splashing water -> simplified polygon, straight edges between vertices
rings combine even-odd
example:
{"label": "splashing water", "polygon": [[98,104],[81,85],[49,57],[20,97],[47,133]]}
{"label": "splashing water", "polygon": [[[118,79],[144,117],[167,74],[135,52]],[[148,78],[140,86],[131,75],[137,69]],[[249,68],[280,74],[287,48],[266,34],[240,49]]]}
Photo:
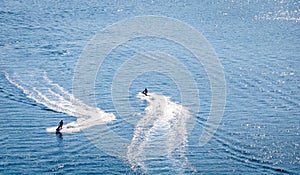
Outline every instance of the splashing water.
{"label": "splashing water", "polygon": [[[188,159],[185,155],[185,150],[187,146],[187,142],[188,132],[186,126],[187,121],[191,116],[188,110],[181,105],[171,101],[169,97],[152,93],[147,96],[141,93],[136,96],[151,103],[145,110],[145,116],[140,119],[135,127],[133,137],[127,148],[127,158],[133,170],[152,174],[163,169],[168,172],[179,174],[183,174],[192,169],[188,165]],[[96,125],[101,125],[115,120],[114,114],[106,112],[98,108],[87,105],[75,97],[59,85],[54,83],[48,78],[47,73],[44,73],[42,78],[38,78],[28,77],[34,81],[24,81],[19,75],[15,74],[10,75],[5,73],[6,79],[18,88],[31,99],[40,104],[41,104],[54,111],[64,113],[70,116],[77,117],[76,121],[65,124],[62,130],[63,133],[69,133],[78,132]],[[57,125],[46,129],[47,132],[56,132]]]}
{"label": "splashing water", "polygon": [[182,106],[171,101],[170,98],[162,95],[158,95],[154,93],[149,93],[149,96],[144,96],[141,92],[136,97],[147,101],[151,104],[145,109],[146,116],[138,122],[135,128],[133,138],[131,143],[128,147],[127,158],[131,165],[132,169],[150,174],[155,173],[156,170],[163,169],[167,171],[175,171],[176,174],[183,174],[185,169],[188,169],[188,160],[185,154],[185,149],[187,145],[187,134],[188,136],[186,125],[187,121],[190,117],[189,111]]}
{"label": "splashing water", "polygon": [[[87,105],[80,100],[75,97],[59,85],[54,83],[47,77],[47,73],[44,72],[42,80],[36,78],[32,81],[22,81],[22,78],[16,74],[14,74],[11,76],[5,72],[5,76],[8,81],[17,87],[21,90],[26,94],[28,98],[32,99],[36,102],[43,105],[52,110],[58,112],[64,113],[70,116],[76,117],[77,120],[64,125],[61,132],[66,133],[78,132],[84,129],[88,128],[92,126],[104,124],[115,120],[114,114],[106,112],[98,108]],[[57,125],[46,129],[47,132],[56,132]]]}

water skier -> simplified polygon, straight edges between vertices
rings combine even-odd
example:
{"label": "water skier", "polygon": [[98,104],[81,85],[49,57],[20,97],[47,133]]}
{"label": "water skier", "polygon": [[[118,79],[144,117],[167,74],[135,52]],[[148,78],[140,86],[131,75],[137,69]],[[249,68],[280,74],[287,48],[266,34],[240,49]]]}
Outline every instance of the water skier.
{"label": "water skier", "polygon": [[56,128],[56,132],[60,132],[61,129],[62,131],[63,121],[62,119],[59,123],[59,125],[57,129]]}
{"label": "water skier", "polygon": [[148,91],[146,87],[145,89],[142,93],[147,96]]}

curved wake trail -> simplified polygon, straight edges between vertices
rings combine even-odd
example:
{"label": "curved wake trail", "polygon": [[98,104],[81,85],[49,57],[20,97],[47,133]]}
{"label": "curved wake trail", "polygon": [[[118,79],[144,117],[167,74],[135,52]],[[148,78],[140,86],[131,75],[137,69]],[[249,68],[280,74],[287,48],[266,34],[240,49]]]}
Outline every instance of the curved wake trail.
{"label": "curved wake trail", "polygon": [[[62,131],[63,133],[67,133],[78,132],[84,129],[88,128],[92,126],[104,124],[111,121],[115,120],[114,114],[106,112],[96,107],[89,106],[80,100],[75,97],[59,85],[54,83],[48,78],[45,72],[42,79],[37,79],[32,77],[26,77],[31,81],[22,81],[22,78],[16,74],[14,74],[11,76],[5,72],[5,76],[7,80],[21,90],[26,94],[28,98],[32,99],[36,102],[43,105],[52,110],[58,112],[64,113],[70,116],[76,117],[78,119],[75,121],[64,125]],[[57,125],[46,129],[47,132],[56,132]]]}
{"label": "curved wake trail", "polygon": [[185,149],[187,145],[187,138],[188,134],[187,132],[186,123],[190,116],[189,111],[182,106],[171,101],[169,97],[152,93],[150,93],[147,97],[140,93],[136,97],[147,101],[151,104],[145,109],[146,115],[138,122],[134,131],[134,135],[131,143],[128,147],[127,156],[129,162],[133,170],[153,174],[161,173],[161,170],[171,173],[182,174],[188,169],[188,160],[185,154]]}

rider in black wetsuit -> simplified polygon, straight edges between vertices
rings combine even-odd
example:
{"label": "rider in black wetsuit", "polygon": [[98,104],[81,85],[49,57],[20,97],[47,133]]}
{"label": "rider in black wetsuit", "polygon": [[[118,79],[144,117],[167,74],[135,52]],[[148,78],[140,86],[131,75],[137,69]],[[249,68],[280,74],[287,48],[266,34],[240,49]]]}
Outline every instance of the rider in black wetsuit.
{"label": "rider in black wetsuit", "polygon": [[58,133],[61,129],[62,131],[63,121],[62,119],[59,123],[59,125],[57,129],[56,130]]}
{"label": "rider in black wetsuit", "polygon": [[145,89],[142,93],[146,95],[147,96],[148,91],[146,87]]}

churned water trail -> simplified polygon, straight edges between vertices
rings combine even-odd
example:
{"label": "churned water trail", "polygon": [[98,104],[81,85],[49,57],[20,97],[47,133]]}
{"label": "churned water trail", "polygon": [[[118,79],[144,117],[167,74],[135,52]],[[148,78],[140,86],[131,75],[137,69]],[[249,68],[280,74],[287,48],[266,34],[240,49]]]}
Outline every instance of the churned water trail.
{"label": "churned water trail", "polygon": [[140,172],[154,174],[163,169],[169,172],[173,172],[177,174],[184,174],[185,171],[191,171],[192,168],[188,166],[188,159],[185,153],[187,145],[188,135],[186,124],[191,115],[187,109],[181,105],[171,101],[169,97],[152,93],[150,93],[147,97],[140,93],[137,96],[137,97],[150,103],[148,107],[145,110],[145,117],[139,120],[135,128],[131,143],[128,147],[127,157],[133,170]]}
{"label": "churned water trail", "polygon": [[[188,139],[188,132],[186,127],[187,123],[191,116],[189,110],[181,105],[171,101],[170,97],[151,93],[147,97],[140,93],[136,97],[148,101],[150,105],[146,108],[144,112],[133,114],[133,116],[140,115],[140,119],[135,127],[131,142],[127,148],[127,158],[133,170],[137,172],[153,173],[160,172],[162,168],[166,173],[173,172],[179,174],[184,174],[188,171],[195,171],[189,164],[187,156],[185,155]],[[63,126],[62,133],[68,133],[79,132],[90,127],[97,125],[101,125],[115,120],[114,114],[106,112],[98,108],[89,106],[84,103],[75,97],[63,88],[49,79],[46,72],[42,73],[42,78],[34,78],[29,81],[24,81],[21,76],[15,73],[11,75],[5,72],[5,76],[8,81],[19,89],[31,99],[37,103],[45,106],[53,111],[66,114],[77,118],[76,121],[68,123]],[[111,125],[110,130],[123,124],[117,121]],[[46,128],[46,132],[56,132],[56,126]]]}
{"label": "churned water trail", "polygon": [[[10,75],[5,72],[5,76],[7,80],[18,88],[31,99],[38,103],[43,105],[52,110],[56,112],[64,113],[70,116],[78,118],[73,122],[68,123],[63,126],[62,132],[65,133],[79,132],[80,131],[93,126],[98,125],[104,124],[115,120],[114,114],[106,112],[96,107],[90,106],[84,103],[79,99],[75,97],[67,91],[62,87],[57,84],[53,83],[48,77],[45,71],[42,79],[35,79],[32,81],[24,81],[20,76],[16,74]],[[46,128],[46,132],[56,132],[56,126]]]}

